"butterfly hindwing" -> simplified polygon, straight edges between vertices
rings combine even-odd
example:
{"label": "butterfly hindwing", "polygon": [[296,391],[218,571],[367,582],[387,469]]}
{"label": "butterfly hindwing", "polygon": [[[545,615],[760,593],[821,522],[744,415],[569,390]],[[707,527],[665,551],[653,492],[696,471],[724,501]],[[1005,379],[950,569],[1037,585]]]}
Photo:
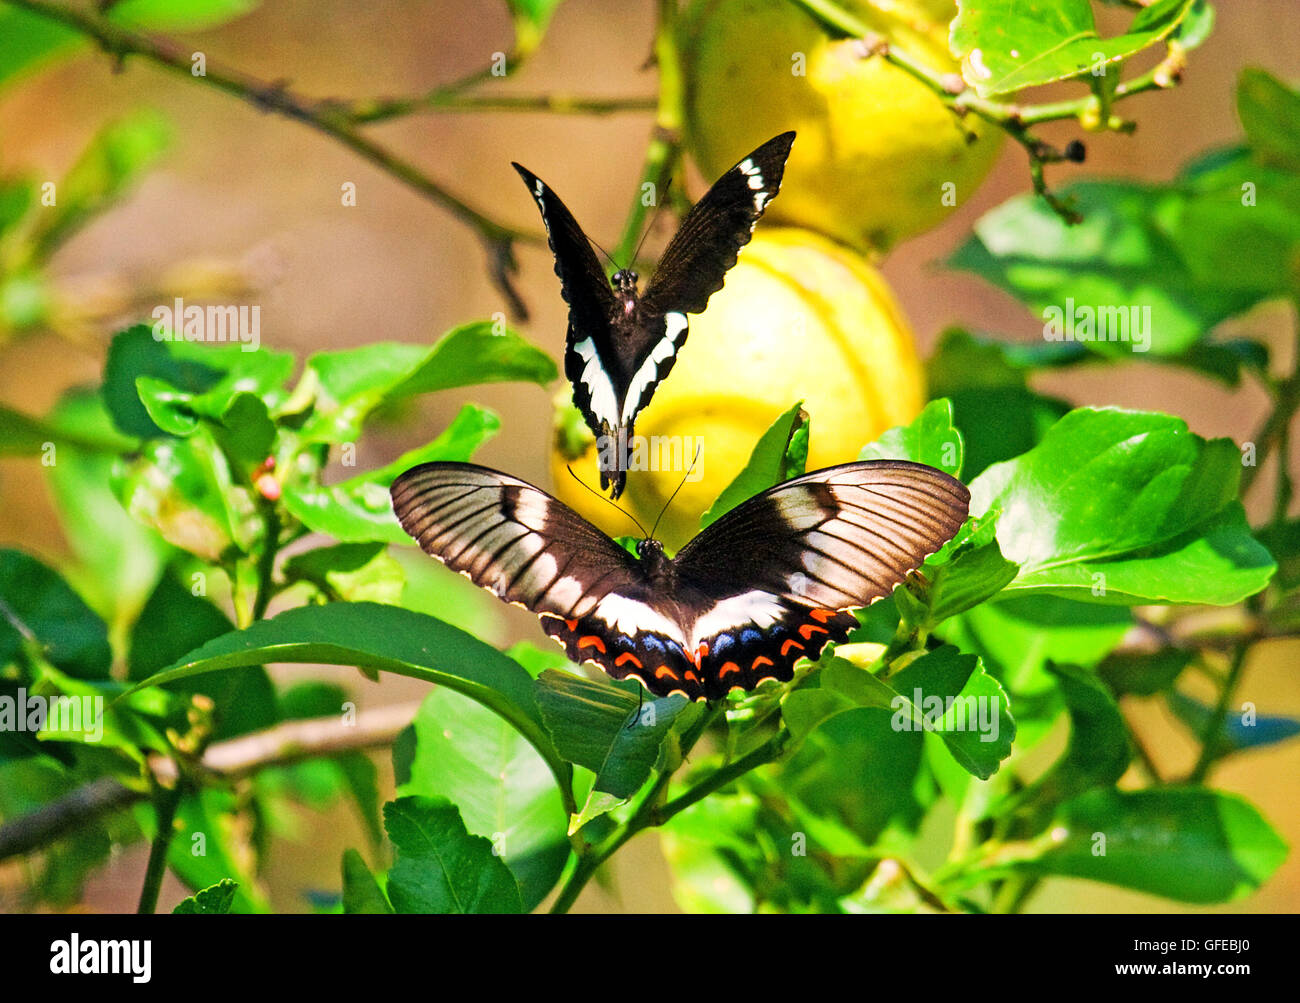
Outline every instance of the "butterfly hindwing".
{"label": "butterfly hindwing", "polygon": [[557,499],[517,478],[467,463],[428,463],[401,474],[391,488],[394,510],[405,531],[427,552],[504,600],[530,608],[574,661],[592,661],[614,678],[638,678],[656,697],[678,692],[692,699],[719,699],[736,687],[748,691],[767,678],[789,681],[799,657],[817,658],[827,642],[843,642],[858,623],[850,611],[883,597],[957,532],[966,516],[970,493],[959,481],[933,468],[904,461],[867,461],[831,467],[778,485],[727,512],[670,559],[654,541],[643,543],[636,558]]}

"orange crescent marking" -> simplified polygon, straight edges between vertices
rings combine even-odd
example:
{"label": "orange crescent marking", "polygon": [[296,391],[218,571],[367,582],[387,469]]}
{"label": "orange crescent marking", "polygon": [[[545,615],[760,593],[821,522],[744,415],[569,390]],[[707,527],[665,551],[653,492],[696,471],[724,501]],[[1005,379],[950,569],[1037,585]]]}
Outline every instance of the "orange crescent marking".
{"label": "orange crescent marking", "polygon": [[[765,656],[761,656],[756,657],[751,667],[752,671],[758,669],[760,663],[770,666],[774,665],[773,661]],[[786,643],[795,643],[789,641]]]}
{"label": "orange crescent marking", "polygon": [[821,609],[813,609],[808,613],[811,617],[821,623],[825,623],[834,615],[833,611]]}
{"label": "orange crescent marking", "polygon": [[568,628],[571,632],[575,632],[577,628],[578,624],[578,619],[566,619],[564,622]]}
{"label": "orange crescent marking", "polygon": [[730,673],[737,673],[740,671],[740,667],[734,662],[729,661],[723,664],[719,670],[718,675],[721,678]]}
{"label": "orange crescent marking", "polygon": [[693,671],[687,669],[684,674],[686,679],[690,680],[694,682],[698,681],[698,678]]}
{"label": "orange crescent marking", "polygon": [[800,625],[799,632],[804,639],[809,640],[813,632],[828,633],[826,628],[815,626],[811,624]]}
{"label": "orange crescent marking", "polygon": [[793,639],[787,639],[782,646],[780,654],[783,658],[788,654],[789,650],[792,646],[801,650],[804,650],[804,646]]}
{"label": "orange crescent marking", "polygon": [[664,664],[657,667],[654,672],[655,678],[662,678],[665,676],[670,676],[676,680],[677,675],[668,665]]}
{"label": "orange crescent marking", "polygon": [[593,635],[588,635],[579,639],[577,643],[578,650],[588,647],[595,647],[601,655],[606,653],[606,647],[603,641],[600,637]]}
{"label": "orange crescent marking", "polygon": [[632,662],[636,668],[640,669],[644,668],[641,662],[635,655],[629,652],[624,652],[616,658],[614,663],[617,668],[628,661]]}

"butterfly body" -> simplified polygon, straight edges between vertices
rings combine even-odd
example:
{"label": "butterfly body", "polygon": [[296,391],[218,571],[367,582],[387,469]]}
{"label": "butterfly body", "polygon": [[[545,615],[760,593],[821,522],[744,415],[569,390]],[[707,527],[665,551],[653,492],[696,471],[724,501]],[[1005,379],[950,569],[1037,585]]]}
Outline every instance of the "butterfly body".
{"label": "butterfly body", "polygon": [[688,332],[688,314],[703,312],[711,295],[719,290],[771,198],[777,194],[794,134],[789,131],[766,142],[726,173],[686,215],[643,294],[638,291],[638,274],[623,268],[607,280],[588,238],[562,201],[535,174],[514,163],[540,210],[564,297],[569,307],[564,370],[574,389],[574,400],[598,442],[602,485],[617,499],[626,483],[626,460],[637,414],[648,404],[658,384],[669,375]]}
{"label": "butterfly body", "polygon": [[850,611],[883,597],[957,532],[966,515],[969,493],[958,481],[930,467],[902,461],[871,461],[839,465],[785,482],[732,509],[670,558],[657,540],[642,540],[635,556],[550,495],[514,477],[471,464],[431,463],[408,470],[392,484],[393,507],[404,529],[428,553],[503,599],[532,610],[573,661],[592,661],[614,678],[636,677],[656,696],[679,692],[692,699],[718,699],[737,687],[745,691],[770,678],[788,682],[800,657],[816,658],[827,642],[843,642],[858,623]]}

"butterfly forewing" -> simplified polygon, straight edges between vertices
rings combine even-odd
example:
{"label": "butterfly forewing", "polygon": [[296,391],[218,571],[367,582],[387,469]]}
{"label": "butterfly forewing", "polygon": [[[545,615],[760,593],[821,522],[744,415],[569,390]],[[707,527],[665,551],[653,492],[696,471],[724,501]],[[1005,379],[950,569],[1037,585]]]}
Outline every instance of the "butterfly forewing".
{"label": "butterfly forewing", "polygon": [[566,617],[585,616],[608,592],[629,586],[641,577],[636,560],[614,541],[551,496],[521,480],[473,464],[429,463],[410,469],[394,480],[391,490],[394,511],[404,530],[428,553],[507,602],[518,603],[537,613]]}
{"label": "butterfly forewing", "polygon": [[674,365],[688,333],[687,314],[703,311],[711,295],[720,288],[769,201],[777,194],[794,132],[770,139],[725,174],[688,213],[665,251],[644,296],[639,297],[632,282],[613,291],[582,229],[560,199],[534,174],[514,164],[540,209],[569,313],[564,370],[573,387],[575,403],[600,444],[601,481],[617,499],[626,480],[626,460],[636,418]]}
{"label": "butterfly forewing", "polygon": [[642,309],[647,316],[662,316],[674,311],[682,314],[703,312],[711,295],[723,287],[726,272],[736,264],[741,248],[750,241],[754,229],[769,202],[778,194],[795,132],[786,132],[764,143],[722,176],[688,213],[662,255],[652,279],[642,299]]}

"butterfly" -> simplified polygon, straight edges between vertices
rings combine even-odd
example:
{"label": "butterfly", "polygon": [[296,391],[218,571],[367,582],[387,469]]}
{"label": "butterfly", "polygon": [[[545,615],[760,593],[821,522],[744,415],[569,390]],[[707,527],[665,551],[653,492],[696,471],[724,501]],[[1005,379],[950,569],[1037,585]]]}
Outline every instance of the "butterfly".
{"label": "butterfly", "polygon": [[907,461],[877,460],[836,465],[778,484],[726,512],[670,558],[656,539],[643,539],[633,554],[551,495],[515,477],[470,463],[430,462],[403,472],[390,487],[394,511],[404,530],[429,554],[507,602],[530,609],[575,662],[592,661],[616,680],[635,676],[656,697],[680,693],[691,699],[719,699],[734,689],[750,690],[766,679],[789,681],[799,657],[816,658],[827,642],[843,642],[859,623],[850,611],[884,597],[956,533],[966,518],[970,494],[960,481],[932,467]]}
{"label": "butterfly", "polygon": [[536,175],[514,162],[540,210],[569,314],[564,369],[573,387],[575,402],[598,441],[602,486],[618,499],[626,482],[626,455],[636,416],[649,402],[659,383],[668,375],[687,336],[688,314],[702,312],[712,294],[723,287],[725,273],[733,266],[770,200],[778,193],[794,134],[788,131],[764,143],[724,174],[688,213],[665,250],[643,295],[638,292],[639,275],[627,267],[607,279],[588,238],[561,200]]}

